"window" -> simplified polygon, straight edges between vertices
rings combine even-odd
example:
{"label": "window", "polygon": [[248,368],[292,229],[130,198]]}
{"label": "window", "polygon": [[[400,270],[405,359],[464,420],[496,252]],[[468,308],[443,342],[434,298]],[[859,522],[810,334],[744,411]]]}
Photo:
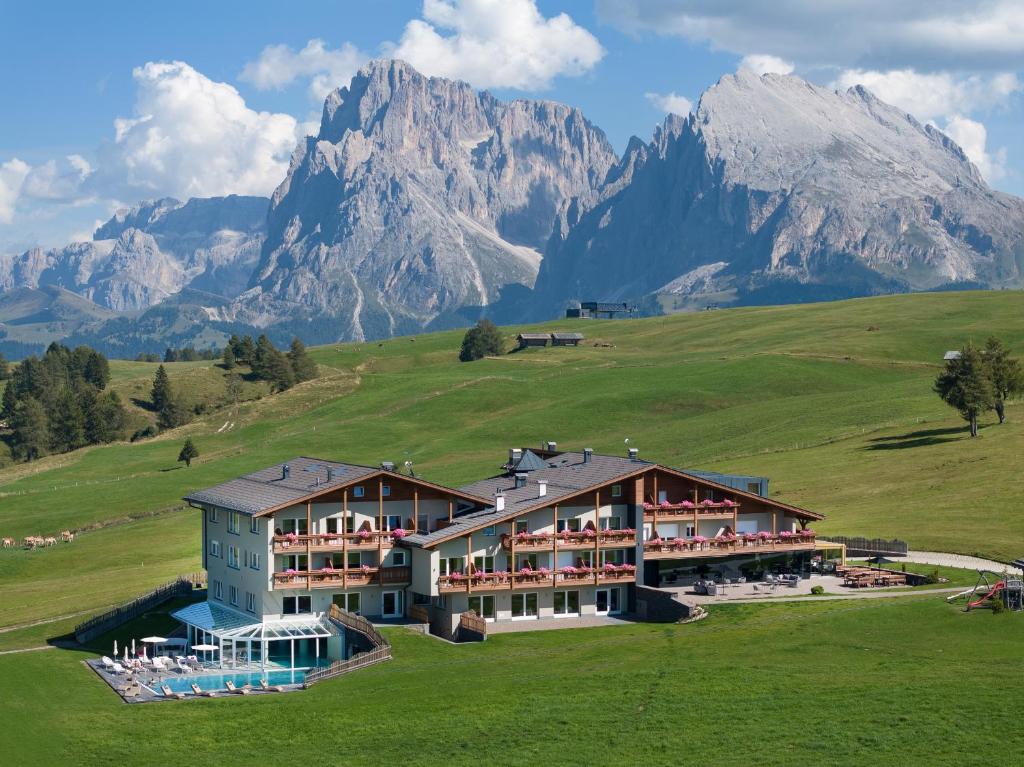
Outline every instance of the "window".
{"label": "window", "polygon": [[331,517],[326,519],[326,532],[329,534],[337,534],[339,531],[339,519],[335,517]]}
{"label": "window", "polygon": [[613,498],[618,498],[622,496],[622,488],[621,484],[612,485],[611,494]]}
{"label": "window", "polygon": [[481,572],[490,573],[494,572],[494,556],[474,556],[474,567],[476,571]]}
{"label": "window", "polygon": [[228,526],[228,532],[235,535],[239,534],[239,521],[237,512],[231,511],[228,515],[227,528]]}
{"label": "window", "polygon": [[[695,527],[692,523],[685,526],[685,537],[690,538],[694,537],[696,534]],[[756,532],[756,520],[754,526],[753,532]],[[738,532],[746,532],[742,530],[738,530]]]}
{"label": "window", "polygon": [[254,534],[259,534],[259,519],[256,517],[250,517],[250,532]]}
{"label": "window", "polygon": [[488,536],[492,537],[496,535],[496,529],[494,525],[484,527],[483,534],[484,536]]}
{"label": "window", "polygon": [[234,606],[238,606],[238,590],[236,586],[232,585],[229,588],[229,602]]}
{"label": "window", "polygon": [[251,613],[255,614],[256,610],[256,598],[255,594],[250,592],[246,592],[246,610]]}
{"label": "window", "polygon": [[361,605],[360,594],[357,592],[353,593],[336,594],[332,598],[333,603],[342,609],[352,613],[359,614]]}
{"label": "window", "polygon": [[365,488],[362,486],[354,486],[352,489],[353,493],[353,497],[357,498],[361,498],[365,496]]}
{"label": "window", "polygon": [[487,621],[493,621],[495,618],[495,601],[493,595],[479,595],[468,597],[468,608]]}
{"label": "window", "polygon": [[392,553],[394,567],[395,566],[406,566],[406,552],[402,550],[397,550]]}
{"label": "window", "polygon": [[593,551],[589,550],[585,550],[583,551],[575,552],[577,557],[576,565],[584,567],[593,567]]}
{"label": "window", "polygon": [[312,613],[311,604],[311,596],[286,596],[283,600],[283,606],[282,613],[287,615],[304,614]]}
{"label": "window", "polygon": [[512,607],[511,614],[513,619],[518,618],[536,618],[538,614],[538,596],[536,593],[512,594]]}
{"label": "window", "polygon": [[521,533],[529,533],[528,520],[515,520],[515,530],[516,534]]}
{"label": "window", "polygon": [[603,566],[606,564],[620,565],[625,563],[625,551],[621,549],[612,549],[608,550],[601,550],[600,555],[600,565]]}
{"label": "window", "polygon": [[221,600],[221,602],[223,598],[222,587],[222,582],[218,580],[213,580],[210,585],[213,587],[213,595],[216,600]]}
{"label": "window", "polygon": [[391,494],[391,489],[389,485],[381,485],[381,497],[389,497]]}
{"label": "window", "polygon": [[384,530],[389,531],[401,527],[401,519],[399,515],[386,515],[384,518],[384,523],[385,525]]}
{"label": "window", "polygon": [[209,509],[208,515],[208,519],[209,523],[218,523],[218,509],[214,507]]}
{"label": "window", "polygon": [[761,495],[761,482],[747,482],[747,492],[752,494]]}
{"label": "window", "polygon": [[536,553],[530,554],[517,554],[517,569],[529,568],[531,570],[538,570],[538,557]]}
{"label": "window", "polygon": [[618,516],[610,516],[600,520],[602,530],[617,530],[621,529],[621,518]]}
{"label": "window", "polygon": [[306,554],[296,555],[287,555],[282,557],[282,563],[285,570],[289,569],[293,569],[297,571],[303,571],[307,570],[308,560]]}
{"label": "window", "polygon": [[229,545],[227,551],[227,562],[228,566],[237,569],[239,568],[239,548],[234,545]]}
{"label": "window", "polygon": [[218,540],[211,539],[209,542],[209,556],[220,558],[222,556],[221,551],[221,546]]}
{"label": "window", "polygon": [[441,557],[439,562],[440,574],[444,576],[462,572],[465,566],[463,557],[455,557],[445,558]]}
{"label": "window", "polygon": [[249,567],[253,570],[260,570],[260,554],[257,552],[252,552],[249,559]]}
{"label": "window", "polygon": [[572,591],[554,591],[554,614],[557,616],[574,616],[579,614],[580,608],[580,602],[579,591],[574,590]]}
{"label": "window", "polygon": [[353,516],[349,516],[345,518],[345,533],[350,534],[355,533],[355,521]]}
{"label": "window", "polygon": [[283,534],[288,534],[293,533],[297,535],[304,535],[308,534],[308,527],[306,518],[285,518],[280,520],[280,528]]}
{"label": "window", "polygon": [[429,531],[429,517],[426,513],[421,513],[417,515],[417,531]]}
{"label": "window", "polygon": [[348,559],[346,565],[350,569],[360,569],[362,562],[362,556],[360,552],[353,552],[349,551],[347,555]]}
{"label": "window", "polygon": [[566,531],[573,532],[580,532],[581,527],[579,518],[570,518],[566,519],[559,519],[557,523],[557,531],[562,532]]}

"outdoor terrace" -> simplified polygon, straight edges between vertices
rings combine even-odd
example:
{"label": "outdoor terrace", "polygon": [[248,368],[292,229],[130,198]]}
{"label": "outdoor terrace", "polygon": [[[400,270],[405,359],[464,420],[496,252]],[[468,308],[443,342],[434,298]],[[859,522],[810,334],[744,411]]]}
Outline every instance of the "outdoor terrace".
{"label": "outdoor terrace", "polygon": [[608,566],[600,568],[574,567],[566,567],[553,571],[543,568],[531,571],[464,574],[453,574],[439,577],[438,584],[440,593],[471,592],[480,592],[557,587],[575,585],[591,585],[629,583],[636,582],[636,566],[628,565]]}
{"label": "outdoor terrace", "polygon": [[353,533],[292,534],[274,535],[272,540],[274,554],[302,553],[306,551],[319,552],[340,552],[344,550],[375,550],[380,547],[391,548],[395,539],[393,532],[383,531],[360,531]]}
{"label": "outdoor terrace", "polygon": [[551,551],[556,547],[560,550],[584,550],[598,548],[630,548],[636,545],[636,533],[631,529],[597,531],[589,530],[578,532],[543,533],[533,534],[528,533],[504,534],[501,541],[502,548],[506,551],[514,551],[525,553]]}
{"label": "outdoor terrace", "polygon": [[320,570],[274,572],[273,577],[275,589],[293,589],[304,590],[322,588],[347,588],[380,585],[408,585],[411,581],[411,566],[381,567],[363,566],[359,568],[341,568],[335,569],[327,568]]}
{"label": "outdoor terrace", "polygon": [[810,530],[802,533],[787,533],[773,534],[764,532],[755,534],[721,536],[709,539],[701,536],[685,539],[681,538],[669,539],[652,539],[644,543],[644,560],[692,558],[727,556],[739,553],[765,554],[813,550],[815,546],[815,536]]}
{"label": "outdoor terrace", "polygon": [[735,517],[739,512],[739,504],[728,500],[720,502],[705,501],[697,503],[687,500],[677,503],[664,502],[657,505],[649,503],[644,503],[644,521],[660,520],[664,521],[702,519],[725,519]]}

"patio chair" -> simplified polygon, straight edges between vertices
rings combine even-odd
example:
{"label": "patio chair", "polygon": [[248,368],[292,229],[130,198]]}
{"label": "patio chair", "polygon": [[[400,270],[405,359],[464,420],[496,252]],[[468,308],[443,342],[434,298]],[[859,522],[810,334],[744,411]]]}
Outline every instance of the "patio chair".
{"label": "patio chair", "polygon": [[112,670],[115,664],[114,661],[107,656],[102,656],[101,661],[104,668],[108,670]]}
{"label": "patio chair", "polygon": [[205,691],[200,688],[195,682],[190,685],[193,692],[196,696],[207,697],[215,697],[215,693],[211,691]]}
{"label": "patio chair", "polygon": [[112,671],[117,674],[127,674],[128,670],[119,662],[114,662],[111,668]]}
{"label": "patio chair", "polygon": [[160,688],[162,695],[167,698],[172,698],[180,700],[186,696],[182,693],[172,691],[168,685],[164,684]]}
{"label": "patio chair", "polygon": [[273,685],[269,685],[267,679],[259,679],[260,689],[264,691],[283,692],[284,690],[283,686]]}
{"label": "patio chair", "polygon": [[165,659],[162,657],[158,656],[153,658],[152,663],[154,671],[169,671],[170,669],[167,665]]}
{"label": "patio chair", "polygon": [[225,683],[225,687],[228,692],[235,694],[249,694],[250,691],[249,688],[244,686],[240,688],[236,687],[232,680],[227,680]]}
{"label": "patio chair", "polygon": [[184,659],[180,658],[176,660],[176,666],[179,671],[183,673],[191,673],[193,669]]}

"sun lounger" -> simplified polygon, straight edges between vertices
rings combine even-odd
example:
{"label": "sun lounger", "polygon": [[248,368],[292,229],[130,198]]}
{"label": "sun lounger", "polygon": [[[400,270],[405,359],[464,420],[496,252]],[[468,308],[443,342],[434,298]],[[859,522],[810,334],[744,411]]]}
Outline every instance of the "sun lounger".
{"label": "sun lounger", "polygon": [[168,685],[164,684],[165,685],[161,685],[160,689],[163,696],[169,698],[182,699],[186,696],[184,694],[172,691]]}
{"label": "sun lounger", "polygon": [[104,668],[108,670],[112,670],[115,664],[113,660],[106,656],[101,657],[101,662]]}
{"label": "sun lounger", "polygon": [[154,670],[161,671],[166,671],[170,670],[166,663],[165,659],[160,656],[153,658],[152,663]]}
{"label": "sun lounger", "polygon": [[214,697],[215,693],[211,691],[205,691],[200,688],[196,683],[192,683],[191,688],[194,694],[198,696],[207,697]]}
{"label": "sun lounger", "polygon": [[118,662],[113,662],[111,669],[114,673],[119,674],[127,674],[128,670]]}
{"label": "sun lounger", "polygon": [[191,673],[193,669],[184,660],[179,658],[176,662],[176,668],[183,673]]}
{"label": "sun lounger", "polygon": [[285,689],[283,687],[275,685],[269,685],[266,679],[260,679],[259,682],[261,690],[277,692],[281,692]]}
{"label": "sun lounger", "polygon": [[225,687],[230,693],[237,694],[249,694],[250,691],[248,687],[237,688],[231,680],[227,680],[225,683]]}

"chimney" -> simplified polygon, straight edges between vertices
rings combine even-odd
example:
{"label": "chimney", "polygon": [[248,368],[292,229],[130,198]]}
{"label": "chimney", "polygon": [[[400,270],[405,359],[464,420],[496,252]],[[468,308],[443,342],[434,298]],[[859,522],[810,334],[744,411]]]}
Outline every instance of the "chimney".
{"label": "chimney", "polygon": [[290,474],[290,467],[287,463],[282,466],[282,474],[281,479],[287,479]]}
{"label": "chimney", "polygon": [[583,452],[583,463],[590,463],[592,459],[593,455],[593,448],[585,448]]}
{"label": "chimney", "polygon": [[380,464],[382,470],[390,472],[395,472],[395,466],[394,462],[389,461],[385,461]]}
{"label": "chimney", "polygon": [[327,470],[327,481],[331,483],[334,479],[334,471],[333,467],[328,467]]}
{"label": "chimney", "polygon": [[495,510],[499,512],[505,510],[505,498],[501,491],[496,491],[494,501]]}
{"label": "chimney", "polygon": [[509,458],[508,462],[510,466],[515,466],[521,458],[522,454],[522,450],[519,448],[509,448]]}
{"label": "chimney", "polygon": [[629,459],[634,461],[638,460],[638,448],[628,448],[628,455]]}
{"label": "chimney", "polygon": [[551,452],[555,452],[557,448],[557,443],[549,440],[546,444],[546,450]]}
{"label": "chimney", "polygon": [[547,484],[545,480],[538,480],[538,497],[542,497],[546,496]]}
{"label": "chimney", "polygon": [[525,487],[527,480],[527,474],[524,472],[515,472],[515,488],[520,488]]}

